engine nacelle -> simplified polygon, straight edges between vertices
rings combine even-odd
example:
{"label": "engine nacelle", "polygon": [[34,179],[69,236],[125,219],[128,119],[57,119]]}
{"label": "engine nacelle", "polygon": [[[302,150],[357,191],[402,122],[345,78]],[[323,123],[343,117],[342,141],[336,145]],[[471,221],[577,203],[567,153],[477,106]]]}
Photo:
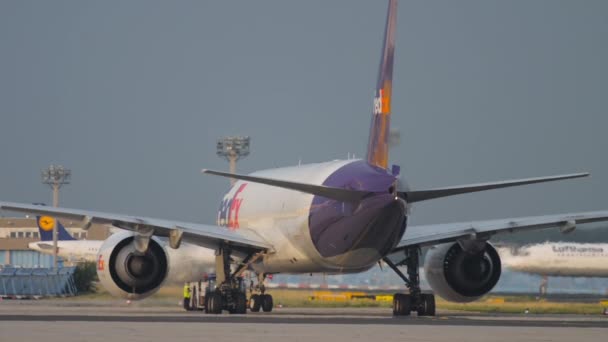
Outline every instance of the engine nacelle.
{"label": "engine nacelle", "polygon": [[435,246],[428,250],[425,260],[425,273],[428,282],[436,294],[447,300],[455,302],[471,302],[488,293],[497,283],[501,274],[501,261],[496,249],[490,244],[486,242],[481,242],[483,246],[467,251],[458,243],[448,243]]}
{"label": "engine nacelle", "polygon": [[150,239],[148,250],[144,255],[136,251],[134,243],[134,233],[125,231],[111,235],[104,243],[99,250],[97,258],[97,274],[102,285],[113,295],[118,297],[137,300],[145,298],[155,293],[166,279],[169,272],[169,263],[168,254],[162,242],[156,236]]}

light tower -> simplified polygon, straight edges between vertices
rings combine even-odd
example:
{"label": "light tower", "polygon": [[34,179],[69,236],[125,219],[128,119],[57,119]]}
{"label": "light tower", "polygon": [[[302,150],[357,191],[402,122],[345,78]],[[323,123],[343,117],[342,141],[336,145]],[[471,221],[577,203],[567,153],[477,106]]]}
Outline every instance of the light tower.
{"label": "light tower", "polygon": [[[48,185],[52,188],[53,192],[53,206],[57,207],[59,203],[59,190],[62,185],[69,184],[71,175],[71,170],[67,169],[60,165],[51,165],[47,168],[42,170],[41,173],[42,183]],[[53,229],[52,237],[53,235],[53,260],[54,268],[57,269],[57,221],[55,218],[54,222]]]}
{"label": "light tower", "polygon": [[[230,173],[236,173],[236,162],[240,159],[249,155],[250,151],[250,139],[249,135],[244,137],[226,137],[218,139],[217,146],[217,156],[226,158],[229,162],[229,167]],[[232,186],[235,182],[235,179],[231,178],[230,181]]]}

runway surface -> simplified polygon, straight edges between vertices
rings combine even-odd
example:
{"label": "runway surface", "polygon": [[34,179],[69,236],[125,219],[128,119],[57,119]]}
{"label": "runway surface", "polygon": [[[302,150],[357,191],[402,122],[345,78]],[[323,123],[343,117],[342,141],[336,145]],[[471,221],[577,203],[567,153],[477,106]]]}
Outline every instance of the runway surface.
{"label": "runway surface", "polygon": [[165,341],[170,340],[189,341],[212,340],[229,341],[320,341],[367,341],[380,338],[384,341],[445,341],[449,340],[486,341],[542,341],[603,340],[608,332],[608,316],[548,315],[491,315],[440,311],[436,317],[393,317],[389,308],[277,308],[273,313],[250,313],[246,315],[208,315],[201,312],[186,312],[175,306],[166,307],[128,306],[120,301],[113,305],[53,300],[49,301],[0,301],[0,341],[107,341],[114,338],[123,341]]}

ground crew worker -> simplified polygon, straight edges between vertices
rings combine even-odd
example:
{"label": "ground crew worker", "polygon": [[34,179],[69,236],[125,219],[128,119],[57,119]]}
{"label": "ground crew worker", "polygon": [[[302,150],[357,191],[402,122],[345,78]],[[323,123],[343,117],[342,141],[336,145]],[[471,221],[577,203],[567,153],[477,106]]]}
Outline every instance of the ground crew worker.
{"label": "ground crew worker", "polygon": [[190,287],[188,283],[187,282],[184,286],[183,291],[183,303],[184,309],[189,311],[191,309],[190,306],[191,291]]}

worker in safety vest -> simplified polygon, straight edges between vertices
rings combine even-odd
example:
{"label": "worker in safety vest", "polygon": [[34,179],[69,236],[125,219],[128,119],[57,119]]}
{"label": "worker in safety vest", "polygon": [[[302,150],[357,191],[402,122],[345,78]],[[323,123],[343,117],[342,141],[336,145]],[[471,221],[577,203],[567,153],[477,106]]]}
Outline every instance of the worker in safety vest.
{"label": "worker in safety vest", "polygon": [[185,310],[191,310],[190,305],[191,291],[190,287],[188,283],[187,282],[184,286],[183,291],[183,305]]}

